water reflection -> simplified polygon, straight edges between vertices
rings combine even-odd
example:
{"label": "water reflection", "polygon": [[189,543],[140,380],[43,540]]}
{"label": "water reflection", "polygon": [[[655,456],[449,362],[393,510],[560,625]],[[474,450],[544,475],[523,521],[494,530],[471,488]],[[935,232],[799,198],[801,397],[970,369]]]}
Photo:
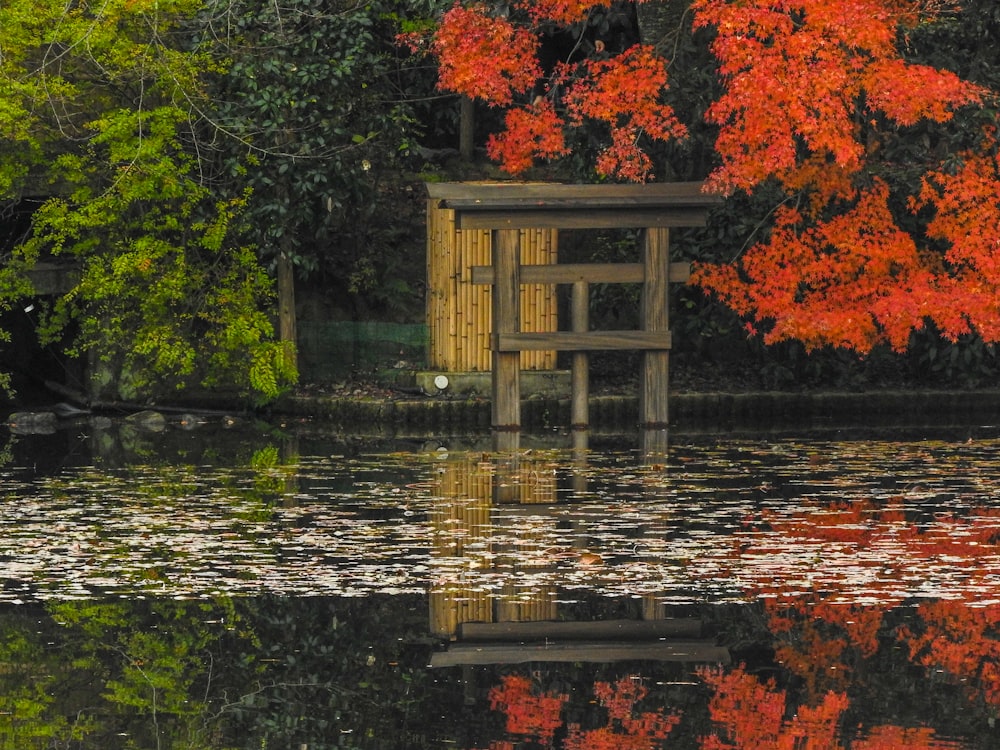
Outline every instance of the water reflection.
{"label": "water reflection", "polygon": [[877,441],[727,440],[724,445],[679,440],[659,462],[633,451],[529,450],[502,456],[478,448],[429,445],[390,451],[267,427],[225,441],[231,429],[181,433],[167,426],[157,438],[135,431],[95,438],[57,433],[61,454],[46,460],[33,442],[12,442],[0,483],[0,748],[587,748],[994,748],[1000,686],[1000,514],[994,506],[1000,483],[992,468],[1000,441]]}

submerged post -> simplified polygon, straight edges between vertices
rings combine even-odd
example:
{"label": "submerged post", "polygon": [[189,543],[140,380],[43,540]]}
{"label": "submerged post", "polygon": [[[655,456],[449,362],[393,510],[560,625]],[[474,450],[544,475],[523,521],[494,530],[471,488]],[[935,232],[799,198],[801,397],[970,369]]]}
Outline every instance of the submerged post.
{"label": "submerged post", "polygon": [[[585,435],[585,431],[589,429],[589,354],[585,351],[575,351],[572,355],[571,384],[571,429],[578,435]],[[577,281],[572,285],[571,308],[571,328],[574,333],[583,333],[589,329],[589,284],[585,281]],[[581,441],[574,441],[575,445]]]}
{"label": "submerged post", "polygon": [[[645,230],[644,253],[644,280],[642,290],[642,328],[650,332],[669,332],[669,229],[664,227],[650,227]],[[668,396],[669,350],[649,350],[644,352],[641,381],[639,426],[645,437],[644,452],[656,452],[662,442],[662,452],[666,453],[668,421]]]}
{"label": "submerged post", "polygon": [[492,305],[493,327],[492,427],[495,434],[495,448],[499,451],[517,450],[520,442],[520,351],[501,350],[499,342],[501,337],[508,334],[516,334],[520,328],[519,292],[520,288],[520,232],[516,229],[493,230],[492,259],[494,278]]}
{"label": "submerged post", "polygon": [[[669,347],[668,283],[686,281],[690,273],[687,264],[669,262],[669,227],[704,226],[708,208],[722,199],[705,193],[701,183],[670,183],[639,185],[565,185],[546,183],[440,183],[427,186],[436,207],[454,210],[457,228],[493,231],[493,258],[490,267],[472,267],[473,283],[493,285],[492,380],[494,445],[497,451],[517,450],[520,438],[520,352],[573,352],[572,420],[578,448],[585,446],[589,420],[588,351],[637,349],[644,352],[639,425],[648,453],[666,452]],[[535,265],[520,266],[520,229],[570,230],[629,227],[646,229],[642,263]],[[595,283],[642,283],[643,291],[641,330],[588,331],[586,285]],[[529,284],[573,284],[572,330],[520,332],[519,288],[522,281]]]}

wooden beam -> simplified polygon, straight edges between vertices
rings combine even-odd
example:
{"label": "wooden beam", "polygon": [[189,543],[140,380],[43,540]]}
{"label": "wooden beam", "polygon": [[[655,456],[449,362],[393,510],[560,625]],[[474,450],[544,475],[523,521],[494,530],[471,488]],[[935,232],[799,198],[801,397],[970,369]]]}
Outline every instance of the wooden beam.
{"label": "wooden beam", "polygon": [[[645,279],[645,269],[642,263],[568,263],[547,265],[521,265],[520,270],[520,283],[525,284],[574,284],[578,282],[595,283],[642,283]],[[688,262],[674,262],[669,265],[669,283],[686,283],[690,278],[691,268]],[[472,266],[471,271],[471,280],[473,284],[490,285],[495,281],[492,266]]]}
{"label": "wooden beam", "polygon": [[706,224],[707,209],[695,207],[674,208],[613,208],[605,209],[597,208],[586,210],[577,209],[513,210],[487,210],[483,208],[456,211],[456,223],[459,229],[514,229],[537,228],[566,229],[668,227],[700,227]]}
{"label": "wooden beam", "polygon": [[467,665],[510,664],[532,662],[575,662],[608,663],[623,661],[671,661],[676,662],[729,663],[731,659],[728,649],[718,646],[707,640],[689,641],[623,642],[574,642],[532,645],[508,644],[476,644],[452,643],[446,651],[432,653],[430,667],[434,668]]}
{"label": "wooden beam", "polygon": [[672,341],[670,331],[645,331],[628,330],[622,331],[553,332],[547,333],[495,333],[493,347],[496,352],[516,352],[529,350],[580,351],[643,350],[670,350]]}
{"label": "wooden beam", "polygon": [[549,205],[583,204],[612,206],[627,202],[633,205],[716,205],[722,202],[722,197],[705,191],[703,182],[686,182],[631,184],[568,184],[548,182],[456,182],[426,183],[428,195],[446,207],[451,207],[451,201],[472,201],[477,205],[526,204],[542,207]]}
{"label": "wooden beam", "polygon": [[594,621],[556,621],[475,623],[465,622],[458,625],[458,638],[465,642],[514,642],[617,639],[621,641],[666,638],[685,638],[698,639],[702,636],[703,624],[700,619],[691,617],[656,620],[641,620],[625,619]]}

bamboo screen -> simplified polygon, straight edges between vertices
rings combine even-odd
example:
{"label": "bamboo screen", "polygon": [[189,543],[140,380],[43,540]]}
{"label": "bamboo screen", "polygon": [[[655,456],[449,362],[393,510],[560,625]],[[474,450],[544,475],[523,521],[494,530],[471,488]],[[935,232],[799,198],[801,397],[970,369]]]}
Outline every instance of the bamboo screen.
{"label": "bamboo screen", "polygon": [[[488,285],[471,284],[471,267],[491,265],[491,233],[487,230],[458,230],[455,226],[455,211],[436,207],[429,199],[427,213],[427,318],[430,341],[428,361],[430,368],[447,372],[491,371],[492,365],[490,337],[492,327],[491,289]],[[527,332],[552,332],[557,330],[557,298],[555,285],[521,285],[520,308],[521,330]],[[558,232],[553,229],[526,229],[521,231],[521,264],[554,264],[557,260]],[[551,370],[556,368],[556,353],[552,351],[522,351],[520,368],[530,370]]]}
{"label": "bamboo screen", "polygon": [[[471,622],[516,621],[555,618],[555,591],[546,586],[519,586],[517,571],[533,565],[522,559],[519,549],[536,547],[543,542],[528,529],[521,528],[516,516],[506,518],[510,528],[498,528],[493,513],[495,492],[498,484],[513,485],[515,504],[555,503],[556,499],[556,475],[546,462],[522,461],[510,476],[497,477],[497,466],[479,454],[469,453],[443,461],[437,466],[431,490],[435,498],[429,518],[433,534],[432,554],[455,572],[454,577],[437,579],[429,593],[431,631],[443,637],[454,635],[460,623]],[[466,585],[462,569],[490,570],[500,560],[504,566],[495,572],[506,570],[511,579],[502,593],[486,591],[479,585]],[[509,547],[499,548],[495,538],[498,533],[504,538],[514,540]]]}

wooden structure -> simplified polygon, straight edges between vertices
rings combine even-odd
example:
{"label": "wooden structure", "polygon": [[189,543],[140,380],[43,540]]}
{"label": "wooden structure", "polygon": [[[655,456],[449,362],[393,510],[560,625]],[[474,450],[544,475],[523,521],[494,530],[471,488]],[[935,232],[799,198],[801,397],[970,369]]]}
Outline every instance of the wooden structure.
{"label": "wooden structure", "polygon": [[[687,280],[688,265],[669,262],[669,228],[704,225],[707,209],[721,200],[704,192],[701,183],[665,183],[645,185],[582,185],[499,183],[482,184],[446,183],[427,186],[434,207],[453,211],[456,229],[491,232],[492,264],[472,269],[472,281],[491,286],[492,422],[496,450],[515,450],[519,445],[520,417],[520,358],[524,351],[573,351],[572,416],[574,427],[582,429],[589,425],[587,351],[636,349],[644,351],[640,399],[640,428],[646,436],[666,433],[668,418],[667,389],[670,340],[668,313],[668,282]],[[522,233],[528,229],[644,228],[643,261],[633,264],[526,264],[522,262]],[[590,331],[587,318],[589,283],[642,283],[641,329],[630,331]],[[521,284],[573,284],[571,331],[532,332],[522,329]]]}
{"label": "wooden structure", "polygon": [[[473,267],[491,265],[492,233],[483,229],[460,229],[456,226],[455,211],[438,205],[440,201],[430,198],[427,207],[427,321],[429,333],[428,365],[431,370],[448,373],[489,372],[492,366],[490,338],[492,327],[491,291],[489,287],[475,284],[472,277]],[[557,297],[553,285],[525,284],[521,289],[519,303],[522,315],[521,330],[537,332],[558,330]],[[520,231],[519,243],[522,265],[547,265],[557,263],[558,230],[545,228],[530,228]],[[526,370],[553,370],[556,366],[556,352],[532,350],[521,353],[520,366]],[[447,190],[447,186],[432,185],[429,189],[432,194]]]}
{"label": "wooden structure", "polygon": [[655,621],[619,620],[584,622],[572,621],[507,623],[467,623],[459,629],[457,642],[449,644],[447,650],[433,652],[429,666],[433,668],[472,665],[529,663],[534,662],[584,662],[607,663],[622,661],[667,661],[730,664],[731,658],[728,648],[716,645],[714,639],[703,635],[701,619],[679,618]]}

